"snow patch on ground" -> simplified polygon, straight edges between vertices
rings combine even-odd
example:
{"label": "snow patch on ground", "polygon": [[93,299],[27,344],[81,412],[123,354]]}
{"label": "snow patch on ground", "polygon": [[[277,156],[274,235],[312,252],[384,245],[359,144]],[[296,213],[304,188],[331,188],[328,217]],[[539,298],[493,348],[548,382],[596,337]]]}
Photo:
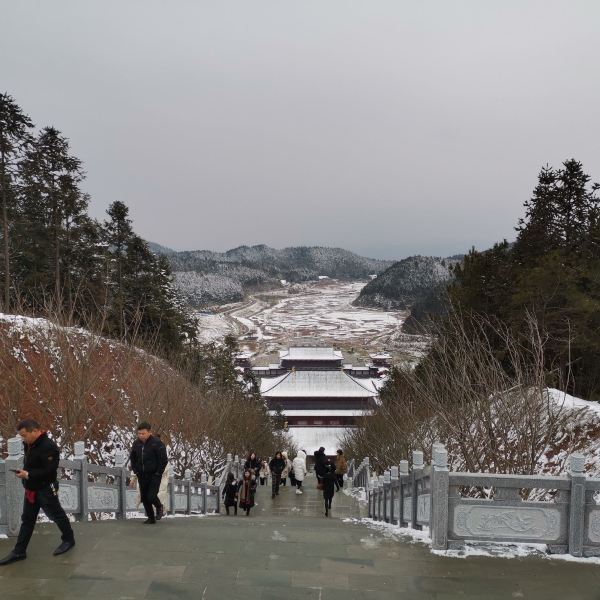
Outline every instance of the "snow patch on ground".
{"label": "snow patch on ground", "polygon": [[274,541],[285,542],[287,541],[287,537],[280,533],[279,531],[275,530],[270,538]]}
{"label": "snow patch on ground", "polygon": [[[545,544],[506,543],[467,543],[461,549],[438,550],[431,549],[431,539],[429,529],[425,528],[421,531],[408,528],[402,528],[392,524],[378,521],[368,518],[347,518],[342,521],[346,523],[365,526],[378,532],[386,538],[404,542],[421,544],[429,547],[431,553],[440,556],[454,558],[487,557],[507,559],[533,557],[551,560],[560,560],[570,562],[575,562],[590,565],[600,565],[600,557],[577,557],[567,554],[549,554]],[[368,548],[376,548],[379,542],[372,536],[360,540]]]}

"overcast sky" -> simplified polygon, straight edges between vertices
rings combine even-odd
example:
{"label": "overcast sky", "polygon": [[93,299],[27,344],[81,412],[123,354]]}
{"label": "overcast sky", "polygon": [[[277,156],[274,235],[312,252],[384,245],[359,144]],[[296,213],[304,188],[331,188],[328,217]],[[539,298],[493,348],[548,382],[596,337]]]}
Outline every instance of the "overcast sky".
{"label": "overcast sky", "polygon": [[245,244],[341,246],[370,256],[398,258],[417,253],[446,255],[514,236],[514,228],[543,164],[559,165],[565,158],[576,157],[595,180],[600,180],[600,1],[486,1],[316,0],[64,1],[0,0],[0,90],[10,93],[39,126],[54,125],[70,138],[74,154],[85,162],[92,215],[100,217],[114,199],[129,204],[137,232],[148,239],[178,249],[225,249]]}

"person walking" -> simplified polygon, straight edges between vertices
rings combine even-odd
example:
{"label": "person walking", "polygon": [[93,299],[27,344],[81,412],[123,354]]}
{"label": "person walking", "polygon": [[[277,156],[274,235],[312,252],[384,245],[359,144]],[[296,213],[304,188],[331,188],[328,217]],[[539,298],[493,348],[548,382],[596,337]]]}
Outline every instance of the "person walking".
{"label": "person walking", "polygon": [[249,470],[255,478],[259,478],[259,475],[261,464],[255,452],[250,452],[248,455],[244,465],[244,470]]}
{"label": "person walking", "polygon": [[269,464],[269,468],[271,473],[272,483],[272,498],[275,498],[275,496],[279,495],[279,487],[282,473],[286,465],[286,464],[283,458],[282,452],[278,451],[275,455],[271,460]]}
{"label": "person walking", "polygon": [[239,485],[238,489],[239,507],[245,511],[248,517],[251,509],[254,505],[254,498],[257,486],[256,479],[250,470],[245,470],[243,478]]}
{"label": "person walking", "polygon": [[335,461],[335,473],[337,477],[337,481],[340,488],[343,488],[344,476],[347,471],[347,462],[342,450],[338,449]]}
{"label": "person walking", "polygon": [[335,491],[339,491],[340,487],[338,484],[338,480],[335,471],[335,467],[330,458],[327,458],[324,464],[324,473],[322,479],[323,491],[323,495],[325,506],[325,516],[328,516],[332,508],[332,501]]}
{"label": "person walking", "polygon": [[293,468],[294,476],[296,483],[296,494],[299,495],[303,494],[302,489],[302,484],[307,472],[306,463],[306,454],[303,450],[299,450],[297,455],[293,461]]}
{"label": "person walking", "polygon": [[268,478],[270,472],[269,469],[268,465],[266,461],[262,461],[260,470],[259,471],[259,475],[260,485],[263,486],[265,485]]}
{"label": "person walking", "polygon": [[39,511],[43,510],[47,517],[56,523],[60,530],[62,542],[53,552],[55,556],[63,554],[75,546],[74,534],[67,516],[59,501],[57,474],[60,457],[59,449],[55,442],[49,438],[38,422],[32,419],[25,419],[17,424],[17,430],[24,442],[24,462],[23,469],[16,470],[14,474],[21,480],[25,490],[21,525],[14,550],[0,561],[0,565],[7,565],[27,558],[26,551],[33,533]]}
{"label": "person walking", "polygon": [[287,478],[289,475],[292,465],[291,461],[288,458],[287,452],[283,451],[282,454],[283,460],[284,458],[285,465],[281,475],[281,484],[282,486],[286,486],[287,482]]}
{"label": "person walking", "polygon": [[162,476],[168,464],[168,460],[165,446],[160,439],[152,434],[151,425],[147,422],[141,422],[137,429],[137,438],[133,443],[130,455],[131,467],[138,479],[141,499],[145,509],[147,517],[145,524],[154,524],[161,519],[164,513],[164,507],[158,497]]}
{"label": "person walking", "polygon": [[228,517],[230,514],[230,507],[234,507],[234,515],[237,516],[238,489],[239,485],[235,480],[233,473],[230,472],[227,476],[226,483],[223,489],[222,493],[222,497],[224,500],[224,504]]}
{"label": "person walking", "polygon": [[314,468],[317,479],[318,488],[321,489],[323,478],[326,472],[325,469],[325,465],[326,459],[325,450],[322,446],[318,450],[314,452],[314,461],[315,465]]}

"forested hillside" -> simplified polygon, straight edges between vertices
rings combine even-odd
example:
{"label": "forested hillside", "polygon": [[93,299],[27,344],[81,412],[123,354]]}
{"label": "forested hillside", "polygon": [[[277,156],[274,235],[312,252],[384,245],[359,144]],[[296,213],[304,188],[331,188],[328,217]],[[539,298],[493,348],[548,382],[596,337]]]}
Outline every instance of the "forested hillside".
{"label": "forested hillside", "polygon": [[82,162],[72,154],[67,137],[51,126],[36,131],[31,120],[8,94],[0,94],[0,198],[1,204],[0,277],[0,453],[21,417],[37,418],[59,441],[65,456],[72,452],[75,439],[86,440],[86,454],[92,462],[110,464],[116,448],[130,445],[138,420],[150,420],[167,444],[175,474],[180,477],[188,467],[197,478],[200,469],[213,474],[222,465],[227,452],[241,453],[252,447],[267,456],[283,445],[283,421],[269,414],[252,379],[239,374],[234,365],[235,342],[227,338],[222,345],[200,345],[197,340],[197,324],[175,290],[168,257],[155,254],[133,228],[127,206],[119,200],[110,204],[103,222],[88,215],[89,196],[83,191],[84,174]]}
{"label": "forested hillside", "polygon": [[[316,247],[296,247],[276,249],[263,245],[243,246],[221,253],[204,250],[171,253],[167,249],[166,254],[175,273],[178,287],[183,295],[192,306],[202,306],[230,302],[233,297],[240,298],[249,292],[280,287],[282,281],[295,282],[315,280],[321,275],[344,280],[365,279],[387,268],[393,262],[362,257],[349,251],[338,248]],[[156,252],[163,252],[159,247]],[[196,273],[191,275],[181,273]]]}
{"label": "forested hillside", "polygon": [[[513,245],[503,242],[484,252],[472,250],[455,270],[456,281],[448,288],[452,303],[466,313],[478,313],[506,324],[517,335],[523,336],[529,321],[535,320],[543,331],[548,378],[564,383],[577,396],[600,399],[600,210],[599,187],[583,170],[582,163],[570,158],[558,169],[547,166],[541,170],[532,198],[525,203],[525,214],[516,227],[517,239]],[[499,356],[503,355],[501,344],[495,340]]]}
{"label": "forested hillside", "polygon": [[0,94],[0,193],[2,226],[0,232],[0,311],[53,317],[63,322],[89,326],[105,335],[124,340],[135,338],[139,342],[157,343],[161,352],[174,353],[180,351],[184,343],[195,335],[195,322],[187,313],[173,286],[170,266],[166,257],[154,254],[144,240],[134,232],[127,205],[118,200],[110,205],[104,222],[91,218],[88,213],[89,197],[83,189],[85,175],[82,162],[72,154],[68,138],[54,127],[44,127],[36,131],[32,121],[8,94]]}
{"label": "forested hillside", "polygon": [[442,285],[447,283],[452,277],[451,268],[459,259],[455,257],[449,258],[442,258],[422,256],[412,256],[395,263],[366,285],[362,290],[358,298],[354,301],[354,305],[358,306],[378,308],[389,310],[403,310],[408,308],[418,301],[423,300]]}

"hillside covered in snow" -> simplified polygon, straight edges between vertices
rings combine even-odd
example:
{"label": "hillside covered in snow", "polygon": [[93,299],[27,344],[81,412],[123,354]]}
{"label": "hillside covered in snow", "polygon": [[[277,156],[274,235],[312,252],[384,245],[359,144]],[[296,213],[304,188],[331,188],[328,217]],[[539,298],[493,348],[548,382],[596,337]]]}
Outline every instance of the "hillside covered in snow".
{"label": "hillside covered in snow", "polygon": [[341,280],[356,280],[365,279],[384,270],[393,262],[367,258],[340,248],[316,247],[295,247],[276,249],[264,245],[242,246],[222,253],[205,250],[174,252],[153,244],[153,251],[167,255],[175,275],[175,280],[179,290],[191,306],[200,307],[215,304],[221,304],[242,299],[246,293],[282,287],[282,281],[293,283],[315,280],[324,276]]}
{"label": "hillside covered in snow", "polygon": [[445,258],[422,256],[412,256],[395,263],[366,285],[353,303],[357,306],[376,308],[382,308],[386,310],[403,310],[410,307],[427,296],[434,290],[452,279],[451,266],[460,260],[455,257]]}

